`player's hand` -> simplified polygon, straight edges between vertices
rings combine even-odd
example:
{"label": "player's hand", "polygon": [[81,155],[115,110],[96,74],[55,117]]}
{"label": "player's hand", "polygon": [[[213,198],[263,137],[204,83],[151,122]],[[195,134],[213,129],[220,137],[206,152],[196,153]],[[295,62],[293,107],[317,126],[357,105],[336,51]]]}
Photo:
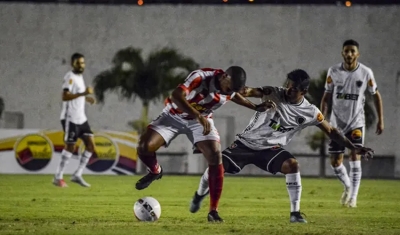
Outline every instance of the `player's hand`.
{"label": "player's hand", "polygon": [[269,109],[276,109],[276,103],[271,100],[268,100],[264,102],[258,105],[257,104],[256,111],[260,112],[264,112]]}
{"label": "player's hand", "polygon": [[93,94],[93,88],[91,87],[87,87],[85,91],[85,95],[92,94]]}
{"label": "player's hand", "polygon": [[200,115],[199,114],[197,118],[196,118],[198,122],[202,125],[204,129],[203,130],[203,135],[207,135],[209,134],[211,130],[211,126],[208,120],[204,116]]}
{"label": "player's hand", "polygon": [[359,147],[354,150],[356,150],[356,154],[358,154],[362,156],[365,160],[372,159],[374,155],[374,150],[370,149],[372,148],[363,147]]}
{"label": "player's hand", "polygon": [[376,134],[378,135],[382,134],[384,129],[384,125],[383,121],[378,121],[376,130]]}
{"label": "player's hand", "polygon": [[87,96],[85,97],[86,101],[87,102],[92,105],[96,103],[96,102],[95,98],[90,96]]}

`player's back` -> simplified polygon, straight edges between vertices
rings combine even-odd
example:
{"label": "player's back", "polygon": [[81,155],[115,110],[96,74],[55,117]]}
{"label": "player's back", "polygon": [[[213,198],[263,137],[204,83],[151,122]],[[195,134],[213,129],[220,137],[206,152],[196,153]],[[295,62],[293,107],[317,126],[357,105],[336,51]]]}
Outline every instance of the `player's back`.
{"label": "player's back", "polygon": [[376,92],[376,86],[372,70],[359,62],[355,69],[351,71],[346,70],[343,65],[343,63],[339,63],[329,68],[325,87],[326,91],[332,93],[332,108],[331,121],[332,125],[341,129],[345,132],[355,128],[361,127],[365,125],[364,109],[365,97],[365,92],[368,88],[372,94]]}
{"label": "player's back", "polygon": [[267,149],[278,145],[283,146],[288,144],[291,140],[295,133],[311,125],[316,125],[324,119],[318,108],[308,102],[308,100],[304,98],[299,104],[292,104],[286,101],[284,88],[276,87],[268,87],[270,95],[264,95],[262,99],[263,101],[270,100],[274,102],[277,106],[276,110],[269,110],[265,112],[256,112],[253,116],[249,124],[241,134],[237,135],[237,139],[250,148],[257,150]]}
{"label": "player's back", "polygon": [[[225,72],[220,69],[204,68],[193,71],[189,74],[183,83],[178,86],[186,92],[186,99],[190,104],[193,107],[203,115],[207,117],[211,117],[214,111],[219,108],[232,98],[235,94],[234,92],[230,95],[225,95],[221,94],[216,85],[216,80],[218,75],[219,75]],[[176,105],[169,96],[165,101],[165,107],[163,112],[178,116],[184,118],[190,118],[188,114],[179,109],[177,105]]]}
{"label": "player's back", "polygon": [[[76,124],[80,124],[84,123],[87,119],[85,112],[85,96],[80,96],[80,97],[67,101],[63,101],[62,105],[62,109],[60,117],[61,120],[67,120]],[[64,91],[67,90],[72,94],[76,94],[85,92],[86,86],[82,74],[76,74],[69,70],[64,77],[64,81],[62,87]]]}

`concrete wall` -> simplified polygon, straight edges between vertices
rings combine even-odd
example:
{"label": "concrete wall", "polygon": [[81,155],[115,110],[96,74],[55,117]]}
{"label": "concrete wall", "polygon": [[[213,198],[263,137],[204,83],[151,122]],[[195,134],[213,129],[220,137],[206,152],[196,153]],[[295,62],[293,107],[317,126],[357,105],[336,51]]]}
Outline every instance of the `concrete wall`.
{"label": "concrete wall", "polygon": [[[25,113],[25,128],[59,128],[60,95],[62,78],[69,68],[68,63],[71,53],[78,51],[86,54],[87,68],[85,76],[89,84],[96,74],[109,67],[112,56],[117,50],[127,46],[141,47],[147,53],[156,47],[173,46],[197,60],[201,66],[225,68],[232,64],[241,65],[247,70],[249,85],[281,85],[287,72],[296,68],[304,68],[314,77],[318,76],[320,71],[341,61],[340,51],[342,42],[346,39],[352,38],[359,41],[361,53],[360,61],[373,69],[384,101],[386,132],[378,138],[371,129],[367,134],[366,144],[374,148],[379,155],[393,155],[400,151],[397,142],[399,135],[397,124],[399,108],[398,97],[400,84],[396,75],[400,69],[400,6],[382,7],[357,6],[349,8],[330,6],[238,6],[111,6],[47,4],[39,5],[0,3],[0,96],[5,97],[7,111],[20,111]],[[127,130],[126,121],[140,117],[141,102],[130,103],[119,101],[116,95],[110,95],[102,107],[88,107],[87,111],[92,127]],[[217,127],[235,131],[220,134],[229,135],[239,132],[247,125],[252,112],[228,103],[215,115],[234,115],[236,128],[226,128],[217,119]],[[288,146],[291,151],[304,153],[311,152],[305,145],[304,136],[316,129],[308,128]],[[191,146],[185,141],[177,141],[171,146],[170,151],[187,150]],[[150,115],[155,118],[162,108],[162,103],[151,106]]]}

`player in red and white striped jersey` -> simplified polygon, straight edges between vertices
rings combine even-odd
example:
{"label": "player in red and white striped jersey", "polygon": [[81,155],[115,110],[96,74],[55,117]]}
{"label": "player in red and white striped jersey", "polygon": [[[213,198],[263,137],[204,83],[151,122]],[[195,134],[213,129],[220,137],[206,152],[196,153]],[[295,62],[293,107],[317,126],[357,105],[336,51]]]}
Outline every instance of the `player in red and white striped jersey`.
{"label": "player in red and white striped jersey", "polygon": [[208,221],[224,221],[218,216],[217,208],[222,190],[224,172],[221,153],[220,138],[212,119],[213,112],[230,100],[238,104],[254,110],[264,111],[268,108],[264,104],[256,105],[243,97],[238,92],[244,89],[246,80],[246,72],[240,67],[236,66],[232,66],[225,71],[218,69],[212,69],[208,68],[196,70],[189,74],[184,83],[180,84],[165,101],[165,107],[160,116],[151,122],[146,132],[141,136],[137,150],[139,157],[148,168],[149,173],[139,180],[136,184],[136,189],[140,190],[148,187],[155,180],[162,178],[162,168],[157,162],[156,156],[155,152],[162,146],[167,147],[174,138],[180,134],[186,134],[189,139],[203,154],[208,161],[209,167],[210,209],[208,216]]}

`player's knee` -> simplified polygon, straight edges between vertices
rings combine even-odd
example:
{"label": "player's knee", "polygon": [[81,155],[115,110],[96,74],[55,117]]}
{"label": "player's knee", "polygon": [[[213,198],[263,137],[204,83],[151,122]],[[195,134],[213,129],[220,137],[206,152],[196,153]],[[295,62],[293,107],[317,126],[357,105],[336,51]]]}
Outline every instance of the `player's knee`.
{"label": "player's knee", "polygon": [[221,151],[218,149],[211,149],[205,153],[204,154],[207,160],[209,165],[217,165],[222,164],[222,158]]}
{"label": "player's knee", "polygon": [[330,162],[331,160],[331,166],[336,167],[340,166],[342,164],[342,160],[343,160],[342,154],[333,154],[335,155],[331,155]]}
{"label": "player's knee", "polygon": [[75,144],[67,144],[65,147],[66,151],[71,152],[69,153],[73,153],[75,148]]}
{"label": "player's knee", "polygon": [[296,173],[299,172],[299,165],[298,161],[294,158],[290,158],[283,162],[281,169],[281,172],[284,174]]}

